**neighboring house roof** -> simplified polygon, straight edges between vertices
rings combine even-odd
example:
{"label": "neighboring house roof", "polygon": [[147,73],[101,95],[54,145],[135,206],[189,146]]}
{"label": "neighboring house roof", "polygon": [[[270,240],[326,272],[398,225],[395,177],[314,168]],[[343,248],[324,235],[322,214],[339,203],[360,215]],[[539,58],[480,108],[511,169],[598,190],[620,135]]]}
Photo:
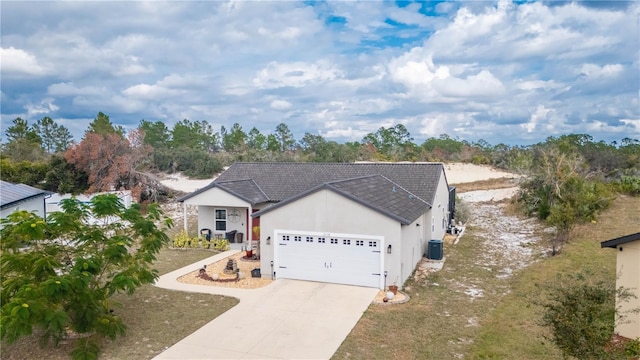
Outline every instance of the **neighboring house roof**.
{"label": "neighboring house roof", "polygon": [[[177,200],[182,202],[214,187],[218,187],[236,195],[248,201],[254,205],[261,202],[279,202],[293,197],[327,183],[376,175],[380,175],[427,203],[432,204],[443,168],[443,163],[270,163],[234,163],[215,180],[209,185]],[[256,186],[244,189],[239,183],[231,185],[228,183],[252,180]]]}
{"label": "neighboring house roof", "polygon": [[375,211],[379,212],[400,222],[405,225],[407,225],[424,213],[431,205],[380,174],[362,177],[325,183],[253,214],[252,216],[260,216],[271,211],[321,190],[330,190],[342,195]]}
{"label": "neighboring house roof", "polygon": [[606,241],[601,242],[601,248],[609,247],[610,248],[615,248],[619,245],[625,244],[631,242],[640,240],[640,232],[638,233],[632,234],[613,239]]}
{"label": "neighboring house roof", "polygon": [[6,208],[23,201],[25,201],[36,197],[49,195],[53,193],[51,192],[39,189],[23,184],[15,184],[0,180],[0,208]]}

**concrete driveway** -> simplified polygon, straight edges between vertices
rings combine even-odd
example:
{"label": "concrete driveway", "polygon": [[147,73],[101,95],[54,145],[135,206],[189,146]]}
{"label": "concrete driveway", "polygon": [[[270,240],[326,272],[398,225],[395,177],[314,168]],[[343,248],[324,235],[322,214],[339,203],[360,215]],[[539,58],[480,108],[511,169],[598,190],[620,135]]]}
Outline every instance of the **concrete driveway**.
{"label": "concrete driveway", "polygon": [[327,359],[331,357],[371,303],[378,291],[377,289],[324,283],[280,279],[263,288],[250,290],[186,284],[175,281],[179,276],[226,257],[237,251],[230,251],[212,257],[162,276],[155,285],[169,289],[233,296],[240,299],[239,304],[180,341],[159,355],[154,359]]}

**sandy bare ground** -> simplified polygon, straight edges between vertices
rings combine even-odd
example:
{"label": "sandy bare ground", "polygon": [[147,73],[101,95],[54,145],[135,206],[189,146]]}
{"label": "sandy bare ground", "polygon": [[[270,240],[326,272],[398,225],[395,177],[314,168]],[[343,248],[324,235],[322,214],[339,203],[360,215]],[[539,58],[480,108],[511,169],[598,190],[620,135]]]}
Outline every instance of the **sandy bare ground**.
{"label": "sandy bare ground", "polygon": [[502,178],[516,178],[521,176],[519,175],[499,170],[487,165],[478,165],[463,163],[445,163],[445,173],[449,184],[457,184],[474,182],[478,181]]}
{"label": "sandy bare ground", "polygon": [[169,174],[160,182],[165,186],[171,189],[187,193],[190,193],[206,186],[210,184],[215,178],[214,176],[210,179],[190,179],[179,172],[174,174]]}

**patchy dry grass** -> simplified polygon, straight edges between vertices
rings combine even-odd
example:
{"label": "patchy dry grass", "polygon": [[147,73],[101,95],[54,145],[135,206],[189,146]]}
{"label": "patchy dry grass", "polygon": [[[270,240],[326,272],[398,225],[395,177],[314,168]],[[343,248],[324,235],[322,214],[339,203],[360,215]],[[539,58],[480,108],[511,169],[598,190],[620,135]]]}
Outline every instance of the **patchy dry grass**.
{"label": "patchy dry grass", "polygon": [[562,359],[561,355],[551,343],[544,341],[545,330],[537,324],[541,316],[540,308],[532,305],[532,299],[540,299],[539,289],[535,286],[555,279],[558,274],[577,273],[584,270],[591,270],[594,275],[606,281],[615,282],[615,251],[600,248],[600,242],[606,240],[640,231],[640,214],[637,210],[640,206],[640,199],[622,196],[614,202],[612,207],[601,216],[598,222],[581,225],[572,233],[572,242],[566,246],[561,254],[535,264],[514,278],[511,292],[484,322],[477,340],[469,353],[469,358],[498,359],[541,359]]}
{"label": "patchy dry grass", "polygon": [[[181,292],[162,289],[149,285],[145,285],[137,290],[134,295],[117,294],[114,298],[122,306],[114,306],[115,312],[121,316],[128,327],[126,335],[112,342],[107,341],[102,348],[101,359],[150,359],[237,304],[237,299],[222,296]],[[2,359],[68,359],[72,344],[66,343],[57,348],[39,348],[37,338],[32,336],[21,339],[14,344],[9,345],[2,343]],[[159,255],[155,267],[163,274],[208,257],[214,255],[213,251],[197,250],[181,250],[163,249]]]}
{"label": "patchy dry grass", "polygon": [[517,178],[495,178],[497,179],[492,179],[473,182],[469,183],[453,184],[456,188],[456,193],[462,193],[471,191],[482,190],[488,190],[505,188],[509,188],[517,186],[521,180]]}
{"label": "patchy dry grass", "polygon": [[[537,325],[541,312],[531,301],[540,296],[535,284],[554,278],[559,273],[577,272],[585,268],[596,269],[605,278],[615,282],[615,252],[600,248],[601,241],[640,230],[640,198],[620,197],[596,224],[586,224],[575,230],[573,242],[566,246],[562,254],[551,258],[532,256],[534,263],[521,270],[514,271],[512,276],[500,276],[510,264],[509,257],[501,257],[487,250],[492,240],[481,232],[495,224],[478,224],[469,226],[465,235],[457,245],[445,244],[446,263],[442,271],[407,282],[405,290],[411,297],[411,301],[402,305],[383,307],[371,306],[335,354],[334,359],[453,359],[463,358],[478,359],[560,359],[561,355],[553,345],[544,341],[545,330]],[[543,240],[530,246],[535,254],[543,252],[544,239],[550,235],[539,226],[534,232]],[[495,256],[495,261],[486,260]]]}

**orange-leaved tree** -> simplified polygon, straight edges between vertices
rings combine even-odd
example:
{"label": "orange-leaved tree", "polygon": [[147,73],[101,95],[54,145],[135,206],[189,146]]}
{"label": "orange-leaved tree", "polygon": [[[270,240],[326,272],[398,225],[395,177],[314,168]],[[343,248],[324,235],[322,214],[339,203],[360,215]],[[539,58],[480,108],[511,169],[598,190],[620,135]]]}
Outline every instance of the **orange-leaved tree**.
{"label": "orange-leaved tree", "polygon": [[152,149],[142,141],[144,133],[137,129],[131,131],[126,138],[118,132],[105,133],[87,132],[80,143],[69,147],[65,154],[66,161],[88,174],[90,186],[88,192],[95,192],[117,190],[131,190],[134,198],[140,198],[141,189],[139,168],[143,165]]}

